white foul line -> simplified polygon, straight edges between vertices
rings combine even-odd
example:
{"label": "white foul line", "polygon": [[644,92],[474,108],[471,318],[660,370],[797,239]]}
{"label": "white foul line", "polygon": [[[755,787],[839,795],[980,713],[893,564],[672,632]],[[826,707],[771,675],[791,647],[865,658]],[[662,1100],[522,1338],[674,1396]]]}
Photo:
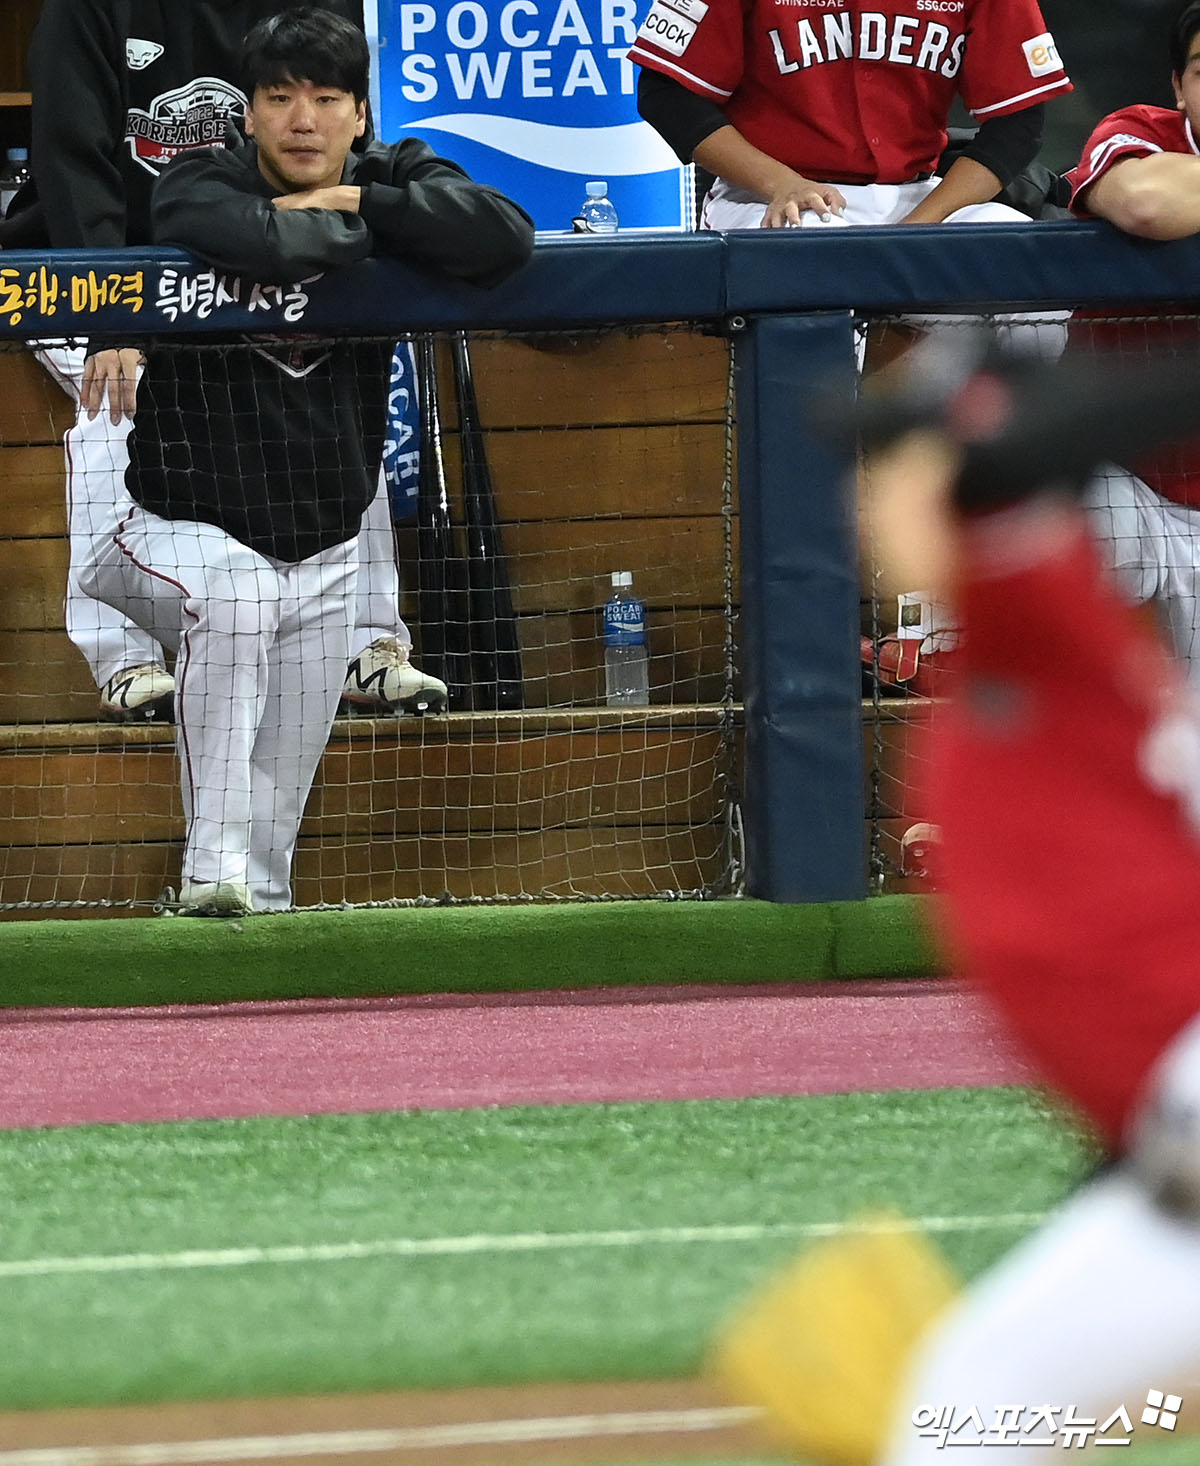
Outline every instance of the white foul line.
{"label": "white foul line", "polygon": [[720,1407],[704,1409],[649,1411],[486,1421],[389,1429],[369,1429],[122,1445],[49,1447],[0,1452],[0,1466],[183,1466],[187,1463],[270,1461],[288,1457],[354,1455],[383,1452],[631,1435],[702,1432],[749,1424],[760,1412],[749,1407]]}
{"label": "white foul line", "polygon": [[390,1257],[417,1258],[667,1245],[744,1243],[780,1238],[808,1241],[851,1233],[890,1232],[909,1227],[935,1234],[1029,1229],[1046,1219],[1046,1212],[969,1216],[930,1216],[899,1220],[780,1224],[746,1224],[551,1233],[478,1234],[428,1238],[389,1238],[360,1242],[271,1245],[232,1248],[47,1257],[0,1261],[0,1278],[28,1278],[75,1274],[99,1274],[228,1268],[262,1265],[329,1263]]}

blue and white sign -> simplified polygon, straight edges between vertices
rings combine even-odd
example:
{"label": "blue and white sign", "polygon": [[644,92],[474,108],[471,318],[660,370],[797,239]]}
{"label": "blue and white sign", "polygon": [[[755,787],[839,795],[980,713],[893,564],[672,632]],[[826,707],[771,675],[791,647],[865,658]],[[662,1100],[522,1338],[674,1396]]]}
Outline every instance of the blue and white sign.
{"label": "blue and white sign", "polygon": [[414,351],[411,342],[401,340],[395,345],[389,387],[386,430],[382,458],[382,468],[391,506],[393,519],[398,522],[408,522],[417,518],[418,506],[420,458],[420,415]]}
{"label": "blue and white sign", "polygon": [[374,110],[378,135],[389,141],[413,132],[465,167],[473,177],[501,189],[526,207],[540,230],[568,230],[583,201],[587,180],[605,179],[622,228],[676,228],[688,223],[689,175],[655,131],[637,117],[635,96],[637,68],[626,59],[646,0],[365,0],[366,25],[376,51]]}

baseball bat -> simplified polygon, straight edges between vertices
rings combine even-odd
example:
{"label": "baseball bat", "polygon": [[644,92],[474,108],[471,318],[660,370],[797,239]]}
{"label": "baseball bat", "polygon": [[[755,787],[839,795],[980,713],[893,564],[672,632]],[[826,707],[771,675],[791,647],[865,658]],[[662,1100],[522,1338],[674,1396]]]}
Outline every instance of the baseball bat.
{"label": "baseball bat", "polygon": [[418,599],[423,665],[447,684],[451,709],[469,707],[469,648],[467,640],[468,609],[463,568],[457,548],[446,481],[434,342],[431,336],[421,336],[417,343],[418,383],[420,414],[420,450],[417,529],[418,555]]}
{"label": "baseball bat", "polygon": [[504,710],[523,707],[522,662],[508,564],[503,545],[492,480],[483,437],[466,332],[455,333],[453,356],[461,429],[462,471],[470,617],[470,641],[474,707]]}

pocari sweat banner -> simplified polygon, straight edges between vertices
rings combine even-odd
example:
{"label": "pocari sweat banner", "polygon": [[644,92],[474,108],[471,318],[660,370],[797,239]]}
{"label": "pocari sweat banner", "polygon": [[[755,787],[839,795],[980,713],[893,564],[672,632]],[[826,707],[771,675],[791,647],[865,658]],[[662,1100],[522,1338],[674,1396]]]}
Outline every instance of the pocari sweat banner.
{"label": "pocari sweat banner", "polygon": [[476,180],[499,188],[526,208],[540,230],[570,230],[591,179],[605,179],[622,228],[678,228],[688,222],[689,175],[655,131],[638,117],[635,98],[637,67],[625,58],[648,0],[364,0],[366,26],[376,52],[373,102],[377,134],[389,142],[413,132],[465,168]]}

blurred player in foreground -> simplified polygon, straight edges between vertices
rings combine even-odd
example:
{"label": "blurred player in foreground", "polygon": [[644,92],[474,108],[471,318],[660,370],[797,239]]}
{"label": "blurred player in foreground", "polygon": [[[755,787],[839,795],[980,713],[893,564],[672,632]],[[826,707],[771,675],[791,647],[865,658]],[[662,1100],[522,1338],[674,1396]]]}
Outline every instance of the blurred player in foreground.
{"label": "blurred player in foreground", "polygon": [[[946,1419],[967,1424],[948,1437],[950,1445],[987,1445],[990,1465],[1026,1460],[1045,1427],[1027,1433],[1038,1407],[1056,1405],[1059,1432],[1072,1412],[1091,1441],[1122,1404],[1138,1419],[1149,1390],[1185,1397],[1200,1388],[1200,725],[1176,665],[1133,610],[1119,601],[1089,537],[1080,495],[1094,462],[1196,429],[1200,416],[1199,374],[1171,362],[1125,373],[1079,362],[1054,366],[986,361],[940,385],[935,342],[900,391],[864,410],[878,553],[897,581],[943,586],[963,616],[962,695],[936,726],[931,786],[944,836],[945,934],[958,969],[985,989],[1052,1084],[1096,1127],[1113,1163],[947,1309],[948,1285],[923,1240],[885,1231],[818,1249],[735,1322],[716,1350],[719,1369],[739,1386],[771,1355],[766,1388],[739,1391],[762,1402],[794,1445],[813,1459],[906,1466],[945,1460]],[[908,1356],[920,1324],[936,1313],[938,1322]],[[881,1318],[891,1357],[880,1355]]]}

